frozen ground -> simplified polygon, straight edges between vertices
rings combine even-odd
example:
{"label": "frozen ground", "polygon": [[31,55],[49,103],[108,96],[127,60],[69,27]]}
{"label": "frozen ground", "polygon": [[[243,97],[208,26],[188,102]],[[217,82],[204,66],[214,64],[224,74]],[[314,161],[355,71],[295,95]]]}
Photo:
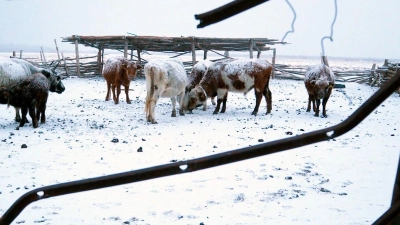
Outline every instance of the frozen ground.
{"label": "frozen ground", "polygon": [[[389,208],[399,154],[400,133],[398,112],[400,100],[397,94],[393,94],[355,129],[333,140],[310,145],[281,153],[266,156],[201,171],[93,191],[67,195],[31,203],[12,224],[277,224],[370,224]],[[327,105],[328,118],[317,118],[306,112],[307,94],[302,81],[272,79],[270,85],[273,96],[273,111],[267,116],[263,99],[257,118],[251,115],[255,102],[252,91],[246,97],[239,94],[229,94],[226,114],[212,115],[214,106],[210,104],[207,111],[196,110],[191,114],[170,118],[171,105],[169,99],[162,99],[156,107],[157,125],[147,124],[144,112],[145,82],[143,78],[132,81],[130,95],[133,104],[126,104],[124,94],[120,100],[120,104],[116,105],[111,101],[105,102],[106,84],[102,78],[81,79],[77,78],[66,78],[63,82],[67,90],[61,94],[50,93],[47,110],[47,122],[34,129],[29,124],[17,130],[14,120],[14,109],[1,105],[0,114],[0,215],[4,214],[13,202],[25,193],[38,187],[144,168],[209,155],[247,146],[260,144],[259,139],[267,142],[332,126],[344,120],[378,89],[354,83],[345,83],[346,89],[335,89]],[[119,139],[117,143],[111,142],[115,138]],[[24,143],[28,148],[21,148]]]}

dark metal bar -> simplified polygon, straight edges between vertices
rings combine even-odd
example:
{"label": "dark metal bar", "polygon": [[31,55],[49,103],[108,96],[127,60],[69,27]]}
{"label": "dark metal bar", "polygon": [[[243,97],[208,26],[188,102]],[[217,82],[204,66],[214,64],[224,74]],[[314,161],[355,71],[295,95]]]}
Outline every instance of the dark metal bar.
{"label": "dark metal bar", "polygon": [[200,22],[197,26],[197,28],[202,28],[207,26],[221,21],[240,13],[258,5],[268,1],[269,0],[236,0],[213,10],[209,11],[205,13],[195,15],[195,19],[201,20],[200,21]]}
{"label": "dark metal bar", "polygon": [[373,224],[376,225],[397,224],[395,225],[400,224],[400,157],[397,169],[397,173],[394,185],[391,206],[381,217],[376,220]]}
{"label": "dark metal bar", "polygon": [[399,160],[398,166],[397,170],[397,173],[394,185],[392,200],[392,205],[396,204],[395,203],[400,201],[400,157]]}
{"label": "dark metal bar", "polygon": [[[334,138],[339,136],[349,131],[359,124],[365,118],[400,86],[400,69],[392,79],[391,79],[374,94],[349,117],[345,120],[337,125],[316,131],[296,136],[258,145],[225,152],[195,159],[168,164],[127,172],[106,176],[64,183],[35,189],[21,196],[5,213],[0,219],[0,225],[9,224],[19,215],[26,206],[35,201],[51,197],[114,186],[179,174],[210,168],[253,158],[283,151]],[[399,201],[391,208],[396,211],[394,216],[399,215],[400,206]],[[392,213],[387,218],[393,218]]]}

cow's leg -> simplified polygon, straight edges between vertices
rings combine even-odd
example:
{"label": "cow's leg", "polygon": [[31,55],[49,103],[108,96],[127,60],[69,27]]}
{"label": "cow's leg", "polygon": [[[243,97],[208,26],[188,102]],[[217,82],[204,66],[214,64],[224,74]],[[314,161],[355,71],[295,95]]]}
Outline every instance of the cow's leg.
{"label": "cow's leg", "polygon": [[326,105],[328,101],[329,97],[330,96],[323,98],[322,104],[323,112],[323,117],[327,117],[326,110]]}
{"label": "cow's leg", "polygon": [[[16,107],[14,107],[15,109],[16,114],[15,119],[16,122],[20,122],[21,120],[20,112],[20,108]],[[29,121],[26,117],[25,122],[28,123],[29,123]]]}
{"label": "cow's leg", "polygon": [[255,115],[256,116],[258,112],[260,103],[261,103],[262,98],[263,94],[258,88],[254,88],[255,91],[256,103],[255,107],[252,113],[251,114],[251,115]]}
{"label": "cow's leg", "polygon": [[207,102],[206,100],[203,104],[203,111],[206,111],[207,109]]}
{"label": "cow's leg", "polygon": [[16,122],[20,122],[21,121],[21,117],[19,112],[20,108],[14,107],[15,111],[15,120]]}
{"label": "cow's leg", "polygon": [[45,122],[45,118],[46,102],[41,102],[37,108],[36,114],[36,118],[38,122],[39,121],[39,119],[42,124],[46,123]]}
{"label": "cow's leg", "polygon": [[21,108],[21,114],[22,118],[21,118],[19,126],[22,127],[25,125],[26,118],[27,112],[28,114],[28,109],[26,108]]}
{"label": "cow's leg", "polygon": [[111,84],[110,82],[107,82],[107,93],[105,98],[105,102],[106,101],[110,100],[110,96]]}
{"label": "cow's leg", "polygon": [[222,108],[220,112],[222,113],[225,113],[226,109],[227,95],[229,94],[226,92],[223,98],[222,105],[223,103]]}
{"label": "cow's leg", "polygon": [[220,108],[221,102],[224,100],[222,99],[217,98],[217,104],[215,109],[213,113],[214,114],[218,114]]}
{"label": "cow's leg", "polygon": [[36,115],[36,108],[33,104],[33,106],[30,106],[29,109],[29,114],[32,119],[32,124],[34,128],[37,128],[38,126],[38,121]]}
{"label": "cow's leg", "polygon": [[263,96],[264,96],[266,100],[267,110],[266,114],[267,114],[271,113],[272,109],[272,94],[268,87],[265,87],[263,92]]}
{"label": "cow's leg", "polygon": [[117,85],[116,87],[117,91],[115,102],[115,104],[118,104],[119,102],[119,98],[121,91],[121,85]]}
{"label": "cow's leg", "polygon": [[112,93],[113,99],[115,104],[119,104],[118,103],[116,96],[115,89],[116,89],[116,85],[112,84],[111,83]]}
{"label": "cow's leg", "polygon": [[177,98],[179,102],[179,114],[180,116],[184,116],[185,115],[184,113],[184,109],[185,107],[183,106],[184,102],[184,99],[185,91],[181,92],[177,97]]}
{"label": "cow's leg", "polygon": [[311,105],[312,97],[309,93],[308,104],[306,112],[310,112],[311,108]]}
{"label": "cow's leg", "polygon": [[131,101],[129,97],[129,84],[128,86],[124,86],[125,89],[126,99],[127,104],[131,104]]}
{"label": "cow's leg", "polygon": [[172,110],[171,117],[176,117],[176,97],[171,97],[173,98],[170,98],[172,103],[172,108],[173,106]]}
{"label": "cow's leg", "polygon": [[211,97],[211,99],[212,105],[216,105],[215,98],[216,97]]}
{"label": "cow's leg", "polygon": [[319,111],[320,103],[321,103],[320,99],[316,99],[316,102],[315,115],[317,118],[319,115]]}
{"label": "cow's leg", "polygon": [[266,87],[265,91],[264,89],[264,94],[263,92],[265,99],[266,97],[267,110],[266,114],[267,114],[271,113],[272,109],[272,93],[268,87]]}
{"label": "cow's leg", "polygon": [[151,117],[150,122],[153,124],[157,124],[157,122],[155,116],[155,107],[158,100],[158,97],[156,97],[156,99],[151,102],[150,107],[150,119]]}

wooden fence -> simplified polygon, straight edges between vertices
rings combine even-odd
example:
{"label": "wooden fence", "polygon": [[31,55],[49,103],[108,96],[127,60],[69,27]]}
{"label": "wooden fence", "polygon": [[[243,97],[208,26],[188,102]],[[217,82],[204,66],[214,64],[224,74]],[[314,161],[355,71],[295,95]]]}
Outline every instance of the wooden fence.
{"label": "wooden fence", "polygon": [[[53,67],[59,63],[57,70],[58,74],[64,78],[71,76],[77,76],[78,73],[76,64],[79,63],[80,67],[80,77],[85,78],[99,76],[101,76],[101,69],[102,65],[99,65],[98,55],[82,57],[78,58],[74,57],[64,57],[62,52],[60,58],[56,60],[47,61],[43,52],[40,53],[41,58],[22,58],[22,50],[19,57],[28,61],[39,67],[46,68]],[[392,77],[394,76],[398,69],[400,69],[400,62],[391,62],[386,59],[381,67],[374,64],[372,66],[370,70],[335,70],[333,67],[333,71],[336,77],[336,81],[343,82],[354,82],[379,87],[388,81]],[[303,80],[308,66],[293,66],[281,64],[275,64],[275,73],[274,78],[279,79],[286,79]],[[183,62],[183,63],[187,72],[189,73],[192,67],[192,61]],[[143,76],[143,72],[138,70],[138,77]],[[12,57],[17,57],[14,51]],[[400,95],[400,87],[397,91]]]}

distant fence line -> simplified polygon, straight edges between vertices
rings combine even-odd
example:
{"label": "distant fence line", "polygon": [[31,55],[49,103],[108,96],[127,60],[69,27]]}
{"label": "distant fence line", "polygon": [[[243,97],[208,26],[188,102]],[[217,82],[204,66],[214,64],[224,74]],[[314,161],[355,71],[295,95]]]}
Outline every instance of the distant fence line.
{"label": "distant fence line", "polygon": [[[85,78],[101,76],[102,65],[99,65],[98,55],[77,58],[65,57],[62,52],[58,60],[46,61],[44,54],[41,50],[40,54],[41,58],[22,58],[22,50],[19,57],[28,61],[39,67],[45,68],[59,63],[57,68],[58,74],[62,76],[62,77],[77,76],[77,62],[80,64],[80,77]],[[338,70],[332,69],[336,77],[336,81],[343,82],[354,82],[379,87],[386,83],[389,79],[395,75],[400,66],[400,62],[391,62],[386,59],[381,67],[374,64],[372,66],[370,70]],[[275,79],[284,79],[303,80],[308,66],[295,66],[280,64],[275,64]],[[183,62],[186,70],[190,72],[192,65],[192,61],[188,62]],[[14,50],[12,57],[17,57]],[[143,75],[141,71],[138,72],[138,76]],[[400,94],[400,87],[396,92]]]}

